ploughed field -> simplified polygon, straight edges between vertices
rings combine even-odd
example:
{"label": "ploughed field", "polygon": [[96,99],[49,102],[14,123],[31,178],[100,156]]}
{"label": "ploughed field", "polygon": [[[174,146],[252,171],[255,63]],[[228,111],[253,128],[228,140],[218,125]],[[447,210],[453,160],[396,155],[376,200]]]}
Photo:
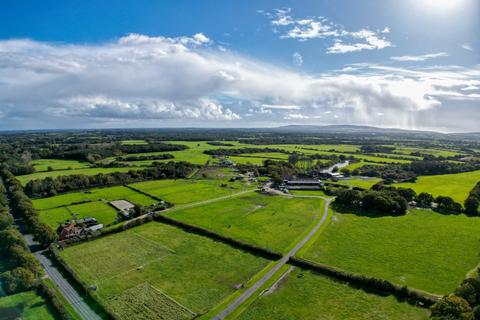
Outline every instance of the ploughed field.
{"label": "ploughed field", "polygon": [[254,193],[249,194],[234,198],[215,202],[202,206],[170,211],[164,213],[172,218],[210,230],[260,247],[279,252],[285,252],[292,243],[299,237],[304,237],[307,230],[322,216],[325,203],[323,199],[315,198],[298,199],[279,196],[271,196]]}
{"label": "ploughed field", "polygon": [[372,319],[385,320],[424,320],[428,319],[428,310],[412,306],[405,302],[400,302],[392,296],[383,297],[375,294],[371,294],[359,289],[353,288],[346,284],[340,283],[318,274],[296,268],[283,279],[277,288],[262,295],[246,310],[237,318],[241,320],[261,320],[265,319],[280,320],[294,319],[311,320],[368,320]]}
{"label": "ploughed field", "polygon": [[97,289],[94,294],[101,303],[124,319],[187,319],[206,312],[224,299],[266,265],[268,261],[204,237],[185,232],[177,228],[155,222],[151,222],[126,231],[69,247],[61,251],[61,255],[78,276],[89,285],[96,285]]}
{"label": "ploughed field", "polygon": [[480,250],[480,218],[461,215],[444,215],[428,210],[411,210],[406,216],[373,218],[351,214],[335,213],[327,228],[305,254],[304,258],[350,271],[392,281],[397,284],[404,285],[437,294],[449,294],[456,288],[469,271],[473,270],[480,262],[479,254]]}

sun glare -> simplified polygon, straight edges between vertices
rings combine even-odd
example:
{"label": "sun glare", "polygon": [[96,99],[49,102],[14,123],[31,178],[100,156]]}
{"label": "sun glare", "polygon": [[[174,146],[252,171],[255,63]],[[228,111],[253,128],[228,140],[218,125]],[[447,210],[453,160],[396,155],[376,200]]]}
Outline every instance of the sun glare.
{"label": "sun glare", "polygon": [[462,6],[465,1],[466,0],[415,0],[417,1],[423,5],[435,10],[447,10],[457,8],[461,6]]}

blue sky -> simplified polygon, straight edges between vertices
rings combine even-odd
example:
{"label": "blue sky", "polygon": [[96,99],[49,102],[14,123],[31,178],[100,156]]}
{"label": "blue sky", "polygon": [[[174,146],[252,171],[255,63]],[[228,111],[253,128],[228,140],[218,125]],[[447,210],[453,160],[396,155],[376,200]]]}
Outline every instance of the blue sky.
{"label": "blue sky", "polygon": [[443,131],[478,131],[480,95],[480,3],[476,0],[418,0],[231,1],[5,1],[0,2],[0,124],[6,129],[62,128],[67,127],[154,127],[177,126],[228,127],[271,126],[296,123],[307,124],[363,124],[416,129],[431,129]]}

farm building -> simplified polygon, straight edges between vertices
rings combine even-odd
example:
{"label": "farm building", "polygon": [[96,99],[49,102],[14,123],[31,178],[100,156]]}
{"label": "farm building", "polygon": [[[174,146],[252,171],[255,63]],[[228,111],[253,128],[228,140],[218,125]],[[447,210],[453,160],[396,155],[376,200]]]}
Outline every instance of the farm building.
{"label": "farm building", "polygon": [[135,205],[125,200],[116,200],[114,201],[110,201],[109,204],[119,211],[119,212],[122,216],[126,218],[130,217],[130,215]]}
{"label": "farm building", "polygon": [[315,179],[303,179],[301,180],[284,180],[284,185],[286,189],[293,190],[311,189],[310,190],[320,189],[323,187],[323,183],[321,180]]}

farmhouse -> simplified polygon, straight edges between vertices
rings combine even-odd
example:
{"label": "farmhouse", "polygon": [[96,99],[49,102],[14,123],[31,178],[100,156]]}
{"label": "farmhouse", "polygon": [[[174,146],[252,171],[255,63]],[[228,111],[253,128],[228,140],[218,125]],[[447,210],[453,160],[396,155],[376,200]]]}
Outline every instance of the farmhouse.
{"label": "farmhouse", "polygon": [[135,205],[125,200],[116,200],[114,201],[110,201],[109,204],[119,211],[119,212],[123,217],[128,218],[129,218],[132,210],[133,210],[134,206]]}
{"label": "farmhouse", "polygon": [[304,189],[313,190],[320,189],[323,187],[323,183],[321,180],[315,179],[303,179],[301,180],[284,180],[284,185],[286,189],[291,190],[306,190]]}

